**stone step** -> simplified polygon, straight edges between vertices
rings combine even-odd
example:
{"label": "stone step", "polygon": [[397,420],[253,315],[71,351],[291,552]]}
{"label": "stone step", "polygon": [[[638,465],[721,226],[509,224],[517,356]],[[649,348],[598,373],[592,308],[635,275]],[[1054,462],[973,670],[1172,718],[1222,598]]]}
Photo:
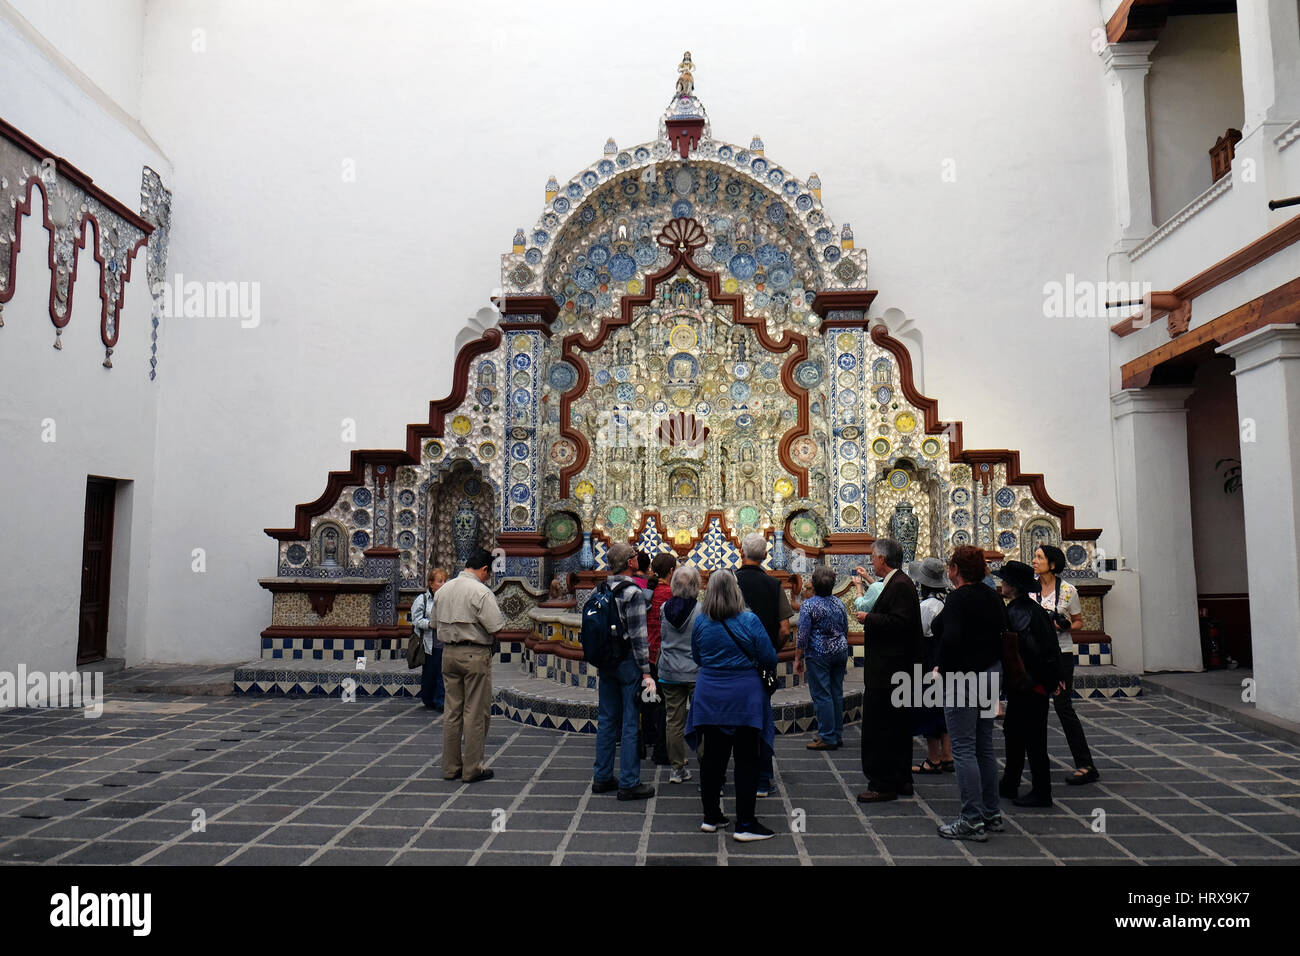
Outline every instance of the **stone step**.
{"label": "stone step", "polygon": [[[356,670],[352,662],[302,662],[295,668],[268,667],[266,661],[255,660],[234,669],[235,694],[286,696],[343,696],[346,680],[357,697],[416,697],[420,683],[420,669],[408,669],[403,661],[370,661],[365,670]],[[578,686],[531,673],[529,661],[517,662],[507,653],[493,665],[494,714],[525,725],[582,733],[594,733],[598,714],[596,687]],[[1109,665],[1076,669],[1074,694],[1077,699],[1102,700],[1134,698],[1141,695],[1141,678]],[[807,685],[779,688],[772,697],[777,733],[805,733],[815,728],[815,717]],[[847,672],[844,690],[845,723],[862,719],[862,671],[854,667]]]}

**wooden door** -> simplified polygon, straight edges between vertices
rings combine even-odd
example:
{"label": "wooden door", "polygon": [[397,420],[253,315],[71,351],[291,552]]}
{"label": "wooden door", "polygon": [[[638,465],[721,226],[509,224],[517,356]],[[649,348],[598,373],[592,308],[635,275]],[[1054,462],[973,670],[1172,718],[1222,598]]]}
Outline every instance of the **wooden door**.
{"label": "wooden door", "polygon": [[84,533],[77,664],[104,660],[107,655],[107,636],[115,490],[116,480],[91,476],[87,481]]}

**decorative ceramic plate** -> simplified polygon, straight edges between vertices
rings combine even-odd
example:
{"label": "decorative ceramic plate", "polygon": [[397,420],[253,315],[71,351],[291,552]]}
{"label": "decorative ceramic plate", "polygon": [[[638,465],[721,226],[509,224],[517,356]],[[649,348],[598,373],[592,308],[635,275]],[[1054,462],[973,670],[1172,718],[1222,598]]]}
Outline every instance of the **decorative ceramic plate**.
{"label": "decorative ceramic plate", "polygon": [[458,436],[465,436],[469,434],[473,427],[470,419],[464,415],[458,415],[453,420],[451,424],[453,433]]}
{"label": "decorative ceramic plate", "polygon": [[879,404],[884,405],[888,404],[892,397],[892,391],[890,387],[881,385],[877,388],[875,394],[876,399]]}
{"label": "decorative ceramic plate", "polygon": [[971,536],[969,532],[964,530],[959,530],[952,535],[952,543],[954,547],[968,546],[971,542]]}
{"label": "decorative ceramic plate", "polygon": [[1067,561],[1073,566],[1081,566],[1087,561],[1087,552],[1085,547],[1076,544],[1069,547],[1065,552]]}
{"label": "decorative ceramic plate", "polygon": [[907,433],[912,431],[916,426],[916,418],[911,412],[902,412],[895,417],[894,422],[895,427],[902,433]]}
{"label": "decorative ceramic plate", "polygon": [[510,475],[516,482],[525,481],[530,477],[531,471],[527,463],[519,462],[511,466]]}
{"label": "decorative ceramic plate", "polygon": [[856,481],[860,475],[860,470],[858,466],[850,461],[841,465],[839,469],[839,475],[842,481]]}
{"label": "decorative ceramic plate", "polygon": [[970,493],[968,489],[960,487],[953,490],[950,496],[952,502],[956,505],[964,505],[968,503],[970,499]]}
{"label": "decorative ceramic plate", "polygon": [[858,457],[860,450],[856,442],[846,441],[840,445],[839,450],[840,457],[847,460],[851,460]]}
{"label": "decorative ceramic plate", "polygon": [[790,525],[792,538],[798,544],[810,547],[816,547],[820,545],[817,523],[814,519],[805,515],[795,519]]}
{"label": "decorative ceramic plate", "polygon": [[795,440],[791,447],[791,456],[795,462],[805,467],[810,466],[816,459],[820,450],[816,441],[810,437],[804,436]]}
{"label": "decorative ceramic plate", "polygon": [[435,460],[441,457],[444,453],[444,448],[441,442],[435,440],[429,442],[426,448],[426,457],[431,460]]}
{"label": "decorative ceramic plate", "polygon": [[878,437],[872,441],[871,447],[874,454],[878,457],[883,457],[889,454],[891,447],[891,443],[885,437]]}
{"label": "decorative ceramic plate", "polygon": [[856,358],[854,354],[846,352],[839,355],[837,359],[837,363],[840,368],[844,370],[852,370],[856,365]]}
{"label": "decorative ceramic plate", "polygon": [[610,524],[616,526],[621,527],[627,524],[628,518],[628,514],[626,508],[620,505],[615,505],[609,510],[608,519]]}
{"label": "decorative ceramic plate", "polygon": [[697,341],[695,330],[688,325],[675,325],[668,334],[668,344],[678,351],[688,351],[694,348]]}
{"label": "decorative ceramic plate", "polygon": [[932,458],[938,456],[942,450],[942,443],[936,438],[931,437],[924,440],[921,445],[921,451],[927,456]]}
{"label": "decorative ceramic plate", "polygon": [[861,519],[861,513],[857,507],[851,505],[842,509],[841,516],[843,523],[850,526],[854,526],[858,525]]}
{"label": "decorative ceramic plate", "polygon": [[1016,499],[1015,493],[1009,488],[1004,487],[998,490],[995,496],[996,503],[1002,508],[1010,508],[1014,503]]}
{"label": "decorative ceramic plate", "polygon": [[895,489],[900,490],[907,488],[911,480],[909,474],[903,469],[893,469],[888,476],[888,481],[891,487]]}
{"label": "decorative ceramic plate", "polygon": [[751,505],[746,505],[737,511],[737,517],[739,525],[743,527],[752,527],[756,525],[759,515],[758,509]]}
{"label": "decorative ceramic plate", "polygon": [[857,338],[852,332],[841,332],[836,339],[836,343],[840,350],[844,352],[849,352],[854,351],[857,343]]}
{"label": "decorative ceramic plate", "polygon": [[1013,532],[1005,531],[999,535],[998,542],[999,546],[1004,549],[1009,550],[1015,547],[1016,543],[1016,536]]}
{"label": "decorative ceramic plate", "polygon": [[580,500],[589,497],[594,496],[595,492],[595,488],[591,481],[583,480],[578,483],[574,490],[574,497]]}
{"label": "decorative ceramic plate", "polygon": [[1015,513],[1006,509],[998,511],[997,522],[1000,527],[1007,528],[1013,527],[1016,522],[1016,518]]}
{"label": "decorative ceramic plate", "polygon": [[566,465],[572,461],[576,456],[576,450],[571,442],[567,440],[558,440],[551,446],[550,455],[553,461],[562,466]]}
{"label": "decorative ceramic plate", "polygon": [[795,489],[793,484],[789,478],[783,477],[776,480],[774,484],[774,492],[784,498],[788,497],[794,494]]}

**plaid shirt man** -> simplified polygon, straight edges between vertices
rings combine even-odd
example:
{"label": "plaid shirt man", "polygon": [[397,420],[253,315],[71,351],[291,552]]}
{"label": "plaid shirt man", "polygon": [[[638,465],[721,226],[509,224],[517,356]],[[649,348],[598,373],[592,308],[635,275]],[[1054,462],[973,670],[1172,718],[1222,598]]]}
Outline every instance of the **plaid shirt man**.
{"label": "plaid shirt man", "polygon": [[632,585],[619,591],[616,596],[616,602],[626,627],[632,646],[635,659],[643,674],[650,674],[649,645],[646,617],[646,603],[645,593],[632,577],[625,574],[615,574],[608,577],[608,583],[612,589],[624,581]]}

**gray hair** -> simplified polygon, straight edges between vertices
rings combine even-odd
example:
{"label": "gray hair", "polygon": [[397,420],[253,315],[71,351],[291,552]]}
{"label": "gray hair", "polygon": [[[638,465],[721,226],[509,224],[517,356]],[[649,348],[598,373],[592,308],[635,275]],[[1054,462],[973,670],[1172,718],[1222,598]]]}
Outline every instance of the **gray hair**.
{"label": "gray hair", "polygon": [[700,575],[697,567],[688,563],[679,566],[674,572],[671,579],[671,591],[673,596],[683,598],[696,598],[700,589]]}
{"label": "gray hair", "polygon": [[830,596],[833,592],[834,585],[836,580],[836,571],[828,565],[823,564],[816,567],[813,571],[811,577],[814,594],[820,596]]}
{"label": "gray hair", "polygon": [[755,532],[745,536],[742,542],[742,551],[745,558],[752,561],[762,562],[767,555],[768,545],[766,537]]}
{"label": "gray hair", "polygon": [[901,546],[896,540],[889,538],[881,538],[874,541],[873,546],[873,552],[883,560],[887,567],[894,569],[900,568],[903,560],[903,550]]}
{"label": "gray hair", "polygon": [[719,570],[711,573],[705,593],[701,603],[701,611],[712,620],[726,620],[741,613],[747,608],[733,572],[725,570]]}
{"label": "gray hair", "polygon": [[629,544],[625,542],[615,542],[608,548],[607,559],[610,572],[616,574],[625,570],[636,553],[635,549]]}

